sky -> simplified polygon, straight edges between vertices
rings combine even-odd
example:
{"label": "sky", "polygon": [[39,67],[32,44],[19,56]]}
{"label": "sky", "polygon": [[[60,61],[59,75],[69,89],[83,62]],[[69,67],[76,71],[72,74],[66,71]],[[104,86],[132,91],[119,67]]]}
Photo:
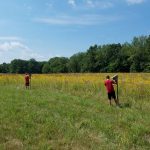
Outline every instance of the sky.
{"label": "sky", "polygon": [[150,0],[0,0],[0,63],[4,62],[9,63],[14,59],[21,59],[28,60],[34,58],[38,61],[47,61],[53,57],[69,57],[76,53],[80,52],[84,52],[91,46],[96,44],[101,45],[115,43],[119,43],[132,42],[133,37],[137,36],[146,35],[150,35]]}

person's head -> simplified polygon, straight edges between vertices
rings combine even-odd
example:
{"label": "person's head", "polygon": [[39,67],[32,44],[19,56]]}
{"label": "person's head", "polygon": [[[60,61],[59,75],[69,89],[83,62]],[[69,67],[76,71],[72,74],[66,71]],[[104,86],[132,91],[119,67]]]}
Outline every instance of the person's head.
{"label": "person's head", "polygon": [[110,76],[108,75],[107,74],[106,79],[110,79]]}

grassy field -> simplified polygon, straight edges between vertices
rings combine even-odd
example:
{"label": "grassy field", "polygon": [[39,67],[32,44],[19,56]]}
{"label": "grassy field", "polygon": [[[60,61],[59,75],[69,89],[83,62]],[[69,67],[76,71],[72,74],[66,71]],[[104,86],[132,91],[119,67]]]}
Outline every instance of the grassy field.
{"label": "grassy field", "polygon": [[26,90],[24,87],[24,79],[23,75],[0,75],[0,149],[13,150],[91,150],[150,150],[150,78],[150,74],[119,74],[119,97],[122,108],[119,108],[115,106],[110,107],[107,98],[106,91],[104,85],[104,81],[106,74],[55,74],[51,75],[32,75],[32,86],[30,90]]}

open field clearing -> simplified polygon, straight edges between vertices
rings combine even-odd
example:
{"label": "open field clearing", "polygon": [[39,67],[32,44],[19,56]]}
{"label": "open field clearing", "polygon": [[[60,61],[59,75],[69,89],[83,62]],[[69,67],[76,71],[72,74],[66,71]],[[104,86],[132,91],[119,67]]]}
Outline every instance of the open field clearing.
{"label": "open field clearing", "polygon": [[118,109],[115,105],[110,108],[107,98],[106,90],[104,86],[104,82],[106,74],[63,74],[41,75],[32,75],[31,88],[30,90],[26,90],[24,86],[24,75],[7,75],[1,74],[0,77],[0,149],[19,150],[39,150],[95,150],[149,150],[150,148],[150,74],[144,74],[119,74],[119,97],[122,107]]}

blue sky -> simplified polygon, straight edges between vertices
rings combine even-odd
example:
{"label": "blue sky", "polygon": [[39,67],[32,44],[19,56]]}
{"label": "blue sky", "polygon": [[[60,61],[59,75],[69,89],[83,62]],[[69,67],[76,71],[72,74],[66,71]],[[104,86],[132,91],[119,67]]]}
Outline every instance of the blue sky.
{"label": "blue sky", "polygon": [[7,63],[16,58],[21,59],[27,59],[34,58],[39,61],[46,60],[53,57],[58,56],[62,56],[69,57],[74,54],[78,52],[83,52],[87,50],[90,46],[95,44],[100,45],[112,43],[118,43],[131,42],[134,36],[146,35],[150,35],[150,0],[5,0],[1,0],[0,7],[0,63],[7,62]]}

